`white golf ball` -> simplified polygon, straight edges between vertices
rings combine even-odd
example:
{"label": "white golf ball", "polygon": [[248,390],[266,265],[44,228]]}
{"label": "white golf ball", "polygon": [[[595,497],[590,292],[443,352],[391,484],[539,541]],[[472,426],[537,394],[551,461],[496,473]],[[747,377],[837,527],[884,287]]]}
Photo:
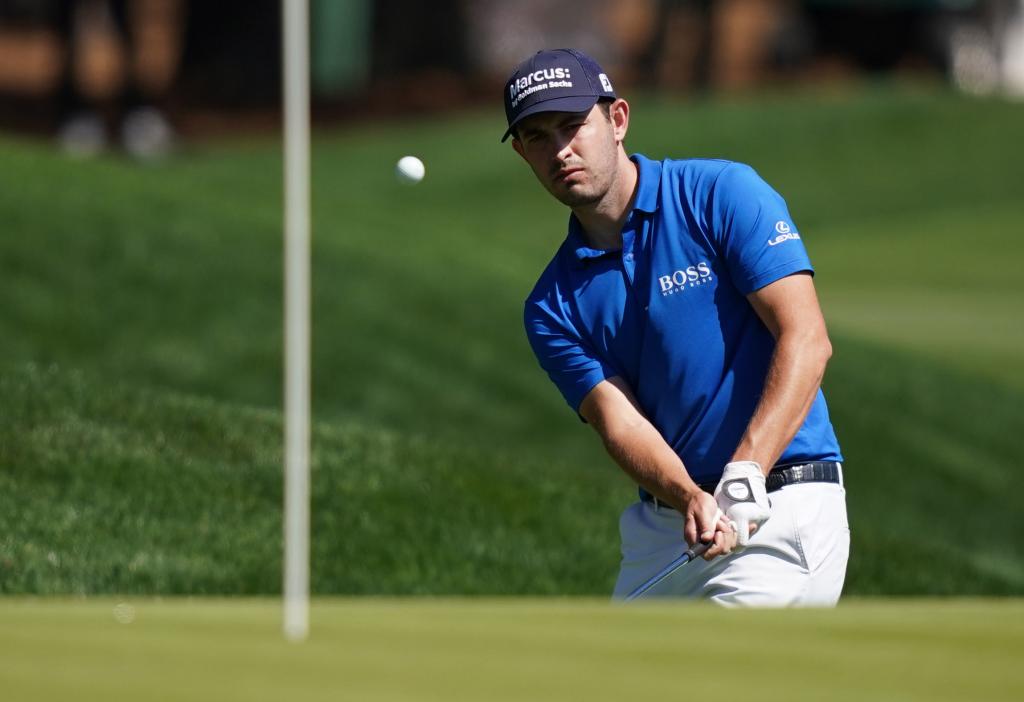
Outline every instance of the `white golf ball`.
{"label": "white golf ball", "polygon": [[422,161],[418,158],[414,156],[404,156],[398,162],[396,166],[396,176],[400,182],[412,184],[420,182],[423,178],[425,174],[425,167]]}

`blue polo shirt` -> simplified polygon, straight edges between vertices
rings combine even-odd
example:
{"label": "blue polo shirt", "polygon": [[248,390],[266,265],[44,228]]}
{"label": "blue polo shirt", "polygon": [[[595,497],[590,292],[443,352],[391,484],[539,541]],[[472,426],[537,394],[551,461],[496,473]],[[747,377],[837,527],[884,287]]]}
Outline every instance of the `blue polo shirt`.
{"label": "blue polo shirt", "polygon": [[[721,160],[653,160],[634,154],[640,175],[634,204],[622,231],[623,248],[609,251],[587,248],[579,222],[571,215],[566,238],[526,301],[524,319],[529,340],[538,360],[574,411],[598,382],[619,375],[629,384],[646,416],[678,454],[695,482],[717,481],[743,435],[762,392],[775,341],[744,296],[788,275],[814,271],[783,199],[747,165]],[[779,461],[843,460],[820,389],[805,421]]]}

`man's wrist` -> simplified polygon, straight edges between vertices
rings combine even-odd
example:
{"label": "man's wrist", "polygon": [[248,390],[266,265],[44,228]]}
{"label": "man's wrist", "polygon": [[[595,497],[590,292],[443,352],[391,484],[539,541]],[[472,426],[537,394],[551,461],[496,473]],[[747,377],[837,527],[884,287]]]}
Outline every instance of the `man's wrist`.
{"label": "man's wrist", "polygon": [[689,505],[692,501],[699,498],[707,493],[699,487],[696,483],[691,480],[688,485],[682,486],[681,495],[685,507]]}
{"label": "man's wrist", "polygon": [[[666,501],[681,512],[685,512],[693,500],[697,498],[702,494],[707,494],[694,482],[690,480],[686,482],[679,482],[666,486],[662,486],[661,492],[668,498]],[[654,491],[649,490],[653,494]]]}
{"label": "man's wrist", "polygon": [[737,455],[730,460],[728,465],[739,463],[751,463],[757,466],[758,470],[766,477],[770,473],[771,467],[769,464],[766,468],[766,463],[752,458]]}

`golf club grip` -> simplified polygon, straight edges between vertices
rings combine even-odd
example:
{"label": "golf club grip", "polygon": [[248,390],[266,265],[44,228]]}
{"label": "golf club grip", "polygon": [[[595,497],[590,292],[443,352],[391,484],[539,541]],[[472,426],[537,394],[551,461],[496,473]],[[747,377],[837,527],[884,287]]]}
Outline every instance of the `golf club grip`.
{"label": "golf club grip", "polygon": [[713,544],[713,542],[701,542],[688,549],[686,553],[690,555],[690,560],[692,560],[703,555]]}

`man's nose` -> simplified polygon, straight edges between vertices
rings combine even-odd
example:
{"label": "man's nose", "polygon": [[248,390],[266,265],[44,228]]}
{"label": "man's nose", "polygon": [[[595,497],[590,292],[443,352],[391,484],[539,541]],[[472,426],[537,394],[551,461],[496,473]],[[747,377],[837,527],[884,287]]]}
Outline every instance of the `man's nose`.
{"label": "man's nose", "polygon": [[566,161],[573,153],[573,139],[570,137],[563,137],[557,145],[556,158],[561,162]]}

